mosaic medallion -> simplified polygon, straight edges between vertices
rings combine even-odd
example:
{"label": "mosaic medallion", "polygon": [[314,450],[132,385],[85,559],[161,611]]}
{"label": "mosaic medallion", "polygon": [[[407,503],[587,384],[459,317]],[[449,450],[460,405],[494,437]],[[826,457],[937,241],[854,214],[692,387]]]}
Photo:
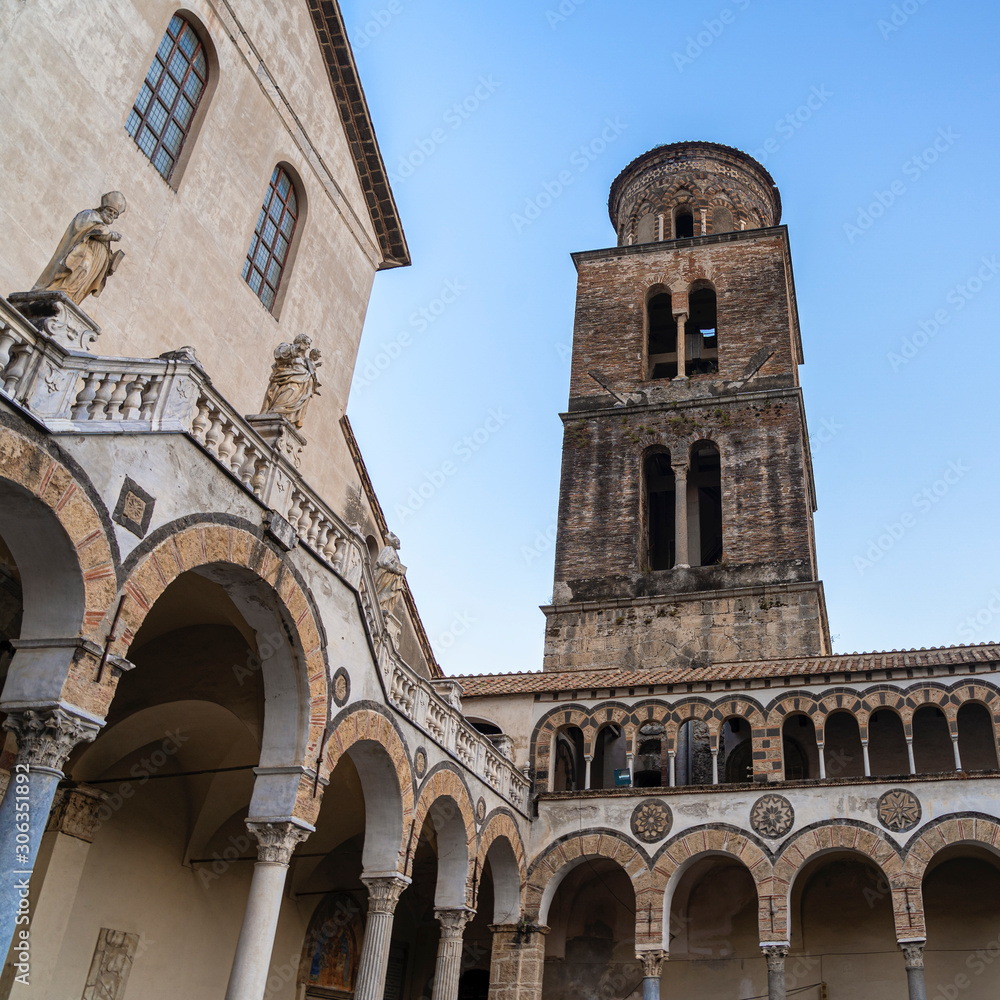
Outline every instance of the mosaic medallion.
{"label": "mosaic medallion", "polygon": [[481,824],[484,820],[486,816],[486,803],[484,797],[479,797],[476,807],[476,816],[477,822]]}
{"label": "mosaic medallion", "polygon": [[879,820],[885,828],[892,832],[906,832],[915,828],[921,819],[922,811],[919,800],[910,791],[903,789],[894,789],[884,793],[879,799],[877,805],[877,812]]}
{"label": "mosaic medallion", "polygon": [[645,843],[654,843],[667,836],[672,826],[672,812],[666,803],[658,799],[654,799],[640,803],[634,808],[630,823],[632,833],[636,838]]}
{"label": "mosaic medallion", "polygon": [[335,704],[339,707],[343,707],[349,699],[350,693],[350,680],[349,675],[345,669],[341,666],[336,672],[333,679],[333,696]]}
{"label": "mosaic medallion", "polygon": [[750,815],[750,823],[755,832],[765,837],[772,838],[779,838],[784,836],[792,829],[795,819],[794,810],[789,800],[779,794],[767,794],[760,797],[752,807]]}
{"label": "mosaic medallion", "polygon": [[425,748],[419,747],[415,753],[414,762],[415,771],[418,778],[422,778],[426,772],[427,766],[427,758]]}

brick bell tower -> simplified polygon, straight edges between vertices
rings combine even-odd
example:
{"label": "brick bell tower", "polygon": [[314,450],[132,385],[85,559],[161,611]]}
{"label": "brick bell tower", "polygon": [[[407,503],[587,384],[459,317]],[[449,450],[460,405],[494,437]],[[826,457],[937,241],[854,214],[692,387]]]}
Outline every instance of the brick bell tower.
{"label": "brick bell tower", "polygon": [[683,142],[658,147],[631,162],[612,184],[608,210],[618,236],[618,247],[574,254],[578,283],[568,412],[562,414],[564,433],[553,604],[546,608],[545,670],[703,666],[719,661],[829,654],[830,644],[822,584],[818,579],[812,514],[816,507],[804,407],[796,368],[803,362],[787,229],[780,224],[780,195],[769,173],[751,157],[733,148],[706,142]]}

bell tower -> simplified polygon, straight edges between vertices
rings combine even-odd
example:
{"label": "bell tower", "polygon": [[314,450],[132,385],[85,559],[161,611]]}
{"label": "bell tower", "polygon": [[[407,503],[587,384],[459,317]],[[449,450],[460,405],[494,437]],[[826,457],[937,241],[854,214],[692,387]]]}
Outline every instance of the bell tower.
{"label": "bell tower", "polygon": [[568,412],[562,414],[564,433],[553,604],[546,608],[545,669],[688,667],[726,661],[829,654],[830,645],[822,583],[818,580],[812,516],[816,506],[804,409],[796,368],[803,362],[787,229],[780,224],[781,198],[768,172],[751,157],[733,148],[706,142],[681,142],[655,148],[629,164],[612,184],[608,207],[619,245],[573,255],[578,277]]}

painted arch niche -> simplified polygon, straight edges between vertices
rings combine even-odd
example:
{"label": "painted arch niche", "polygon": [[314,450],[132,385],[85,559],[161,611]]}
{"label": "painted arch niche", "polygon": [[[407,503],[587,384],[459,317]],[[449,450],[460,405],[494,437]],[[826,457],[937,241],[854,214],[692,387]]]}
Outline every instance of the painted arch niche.
{"label": "painted arch niche", "polygon": [[323,897],[312,918],[305,938],[298,982],[305,987],[305,997],[346,999],[353,997],[356,982],[364,931],[362,912],[354,895],[344,892],[334,892]]}

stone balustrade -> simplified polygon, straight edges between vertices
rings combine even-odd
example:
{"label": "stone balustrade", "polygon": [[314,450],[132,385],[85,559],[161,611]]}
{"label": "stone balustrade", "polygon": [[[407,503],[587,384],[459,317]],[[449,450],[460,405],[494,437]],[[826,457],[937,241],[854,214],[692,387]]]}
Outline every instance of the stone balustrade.
{"label": "stone balustrade", "polygon": [[96,341],[100,331],[87,316],[57,292],[12,296],[22,310],[0,298],[0,393],[42,422],[51,431],[83,434],[181,432],[194,441],[225,471],[265,506],[272,534],[289,544],[301,543],[360,593],[364,617],[388,702],[520,811],[527,806],[528,781],[493,743],[466,722],[460,708],[460,685],[441,680],[441,691],[400,658],[391,628],[378,602],[370,556],[363,538],[320,498],[301,477],[298,468],[304,440],[288,422],[268,414],[244,417],[217,391],[189,348],[148,359],[95,356],[82,349]]}

